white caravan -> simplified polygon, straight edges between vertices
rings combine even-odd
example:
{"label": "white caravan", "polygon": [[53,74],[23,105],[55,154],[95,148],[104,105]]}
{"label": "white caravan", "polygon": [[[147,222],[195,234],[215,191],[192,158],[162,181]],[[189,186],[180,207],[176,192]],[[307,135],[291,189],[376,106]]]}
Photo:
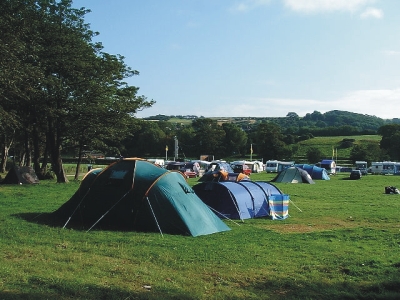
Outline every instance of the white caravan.
{"label": "white caravan", "polygon": [[294,165],[294,161],[290,161],[288,162],[284,161],[272,160],[268,160],[266,163],[265,170],[267,173],[274,172],[280,172],[285,169],[289,167]]}

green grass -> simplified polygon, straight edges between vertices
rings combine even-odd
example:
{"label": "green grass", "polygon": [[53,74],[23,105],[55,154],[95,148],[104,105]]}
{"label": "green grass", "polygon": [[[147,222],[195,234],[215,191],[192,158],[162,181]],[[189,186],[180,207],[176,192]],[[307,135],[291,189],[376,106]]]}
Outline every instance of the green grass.
{"label": "green grass", "polygon": [[[229,222],[230,232],[195,238],[154,234],[92,231],[88,233],[51,227],[36,222],[42,213],[46,214],[57,208],[75,192],[78,186],[75,182],[65,185],[58,185],[53,182],[43,182],[38,186],[0,186],[0,238],[0,299],[40,299],[47,298],[70,299],[167,299],[215,299],[219,298],[240,299],[305,299],[344,298],[383,299],[398,298],[396,273],[400,265],[398,258],[399,236],[397,221],[397,195],[383,195],[384,186],[398,184],[397,176],[368,176],[359,181],[342,180],[347,174],[337,176],[326,182],[317,181],[317,185],[276,184],[291,197],[290,218],[284,221],[272,221],[267,219],[249,220],[239,226]],[[334,144],[347,137],[317,138],[304,142],[306,147],[311,145],[326,148],[329,152]],[[252,180],[270,180],[274,174],[251,174]],[[357,142],[374,141],[375,138],[355,137]],[[66,166],[67,173],[74,173],[74,166]],[[196,179],[188,179],[191,185],[196,184]],[[144,285],[152,286],[150,290],[144,289]],[[86,164],[81,171],[85,173]]]}
{"label": "green grass", "polygon": [[307,150],[312,147],[318,148],[321,151],[325,158],[331,158],[333,153],[333,149],[335,149],[335,159],[336,157],[336,148],[337,150],[337,155],[339,163],[349,163],[350,153],[353,147],[344,148],[341,142],[345,139],[354,139],[353,145],[358,145],[374,143],[375,144],[379,144],[381,140],[381,136],[377,135],[361,135],[359,136],[343,136],[321,137],[317,137],[297,143],[298,149],[294,155],[294,159],[299,162],[305,159],[306,157]]}
{"label": "green grass", "polygon": [[[370,175],[354,181],[345,180],[348,174],[332,176],[330,181],[317,181],[315,185],[301,184],[275,184],[284,192],[290,195],[289,218],[280,222],[267,219],[255,219],[236,224],[226,220],[232,231],[193,238],[185,236],[161,235],[157,233],[123,232],[93,230],[89,232],[53,227],[38,221],[44,215],[53,211],[69,199],[78,188],[78,183],[57,184],[53,181],[44,181],[37,185],[24,186],[0,185],[0,299],[400,299],[400,228],[398,214],[400,206],[400,195],[384,195],[384,187],[390,185],[399,186],[400,177],[390,176]],[[251,174],[252,180],[270,180],[275,174]],[[196,179],[189,179],[189,185],[197,184]]]}

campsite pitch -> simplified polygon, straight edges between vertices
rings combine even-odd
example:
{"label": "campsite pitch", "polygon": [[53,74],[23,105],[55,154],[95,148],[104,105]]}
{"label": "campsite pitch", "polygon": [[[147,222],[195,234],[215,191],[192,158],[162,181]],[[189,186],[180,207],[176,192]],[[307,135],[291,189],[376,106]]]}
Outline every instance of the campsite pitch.
{"label": "campsite pitch", "polygon": [[[45,221],[47,216],[72,197],[79,185],[73,181],[66,185],[42,180],[38,185],[0,185],[0,299],[399,299],[400,237],[398,213],[400,205],[400,195],[384,193],[385,186],[400,186],[400,176],[367,176],[361,180],[345,180],[348,174],[337,175],[326,181],[315,180],[315,184],[274,183],[286,194],[290,195],[289,216],[286,220],[272,220],[265,218],[257,218],[235,223],[224,221],[232,230],[214,234],[195,237],[188,236],[128,231],[119,231],[95,229],[89,232],[49,225]],[[262,173],[250,175],[252,180],[270,180],[274,175]],[[197,184],[196,179],[189,179],[189,185]]]}

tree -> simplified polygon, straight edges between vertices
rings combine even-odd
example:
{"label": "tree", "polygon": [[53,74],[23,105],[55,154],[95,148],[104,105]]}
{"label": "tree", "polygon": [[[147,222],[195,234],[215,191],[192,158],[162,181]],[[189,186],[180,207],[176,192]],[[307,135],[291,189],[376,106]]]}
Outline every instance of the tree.
{"label": "tree", "polygon": [[[35,50],[37,46],[35,42],[38,33],[32,28],[37,19],[34,8],[37,1],[31,0],[27,0],[23,2],[19,1],[2,1],[0,13],[0,120],[0,124],[2,147],[1,170],[5,171],[5,164],[8,156],[8,152],[15,138],[14,133],[17,131],[25,131],[24,137],[28,136],[29,127],[28,124],[31,120],[31,100],[36,91],[37,80],[43,77],[38,65]],[[27,140],[24,144],[28,145]]]}
{"label": "tree", "polygon": [[282,159],[286,158],[290,156],[290,149],[286,147],[284,140],[284,135],[282,134],[279,126],[273,123],[262,122],[264,123],[259,124],[256,131],[257,147],[258,152],[265,160],[276,159]]}
{"label": "tree", "polygon": [[400,158],[400,124],[392,124],[388,125],[385,125],[379,128],[378,132],[382,137],[380,144],[381,149],[385,150],[392,160],[399,160]]}
{"label": "tree", "polygon": [[153,156],[157,157],[163,155],[165,150],[165,133],[159,128],[157,123],[145,121],[140,121],[140,130],[134,132],[134,136],[130,137],[128,143],[125,144],[127,148],[125,153],[129,156]]}
{"label": "tree", "polygon": [[225,138],[224,145],[225,143],[226,153],[227,155],[231,155],[233,153],[237,154],[241,154],[244,149],[246,149],[247,141],[247,134],[238,126],[232,123],[225,123],[221,125],[223,126],[222,127],[225,132]]}
{"label": "tree", "polygon": [[[11,35],[0,34],[2,40],[10,41],[1,45],[7,53],[12,54],[5,67],[6,73],[15,74],[10,83],[2,76],[0,80],[0,119],[12,120],[25,131],[25,137],[32,137],[35,153],[34,163],[35,165],[41,151],[48,151],[51,159],[52,170],[57,177],[57,182],[67,182],[62,165],[61,150],[66,141],[71,144],[75,141],[79,147],[90,143],[121,140],[135,122],[134,114],[139,110],[150,106],[155,102],[146,100],[145,96],[137,96],[138,88],[126,84],[123,80],[139,73],[126,65],[121,55],[112,55],[102,52],[103,46],[99,43],[93,43],[92,39],[95,34],[84,21],[84,16],[89,10],[71,8],[72,0],[42,0],[38,1],[30,0],[23,1],[9,0],[2,10],[1,27],[17,32],[15,39]],[[26,152],[30,152],[30,142],[25,140]],[[43,143],[46,147],[39,147]]]}
{"label": "tree", "polygon": [[385,160],[386,156],[384,149],[380,149],[379,145],[375,144],[369,144],[363,145],[365,144],[361,145],[354,145],[350,153],[350,158],[354,164],[356,160],[357,161],[367,161],[369,164],[374,161],[380,161]]}
{"label": "tree", "polygon": [[307,161],[312,164],[314,164],[320,162],[322,157],[322,153],[320,149],[316,147],[311,147],[307,149],[306,153]]}
{"label": "tree", "polygon": [[225,132],[220,125],[218,125],[217,121],[207,118],[199,119],[193,120],[192,124],[194,131],[195,138],[194,140],[194,144],[196,147],[196,155],[199,156],[202,154],[212,154],[217,157],[224,155],[224,148]]}
{"label": "tree", "polygon": [[297,113],[293,112],[288,112],[286,116],[288,118],[298,119],[299,117]]}

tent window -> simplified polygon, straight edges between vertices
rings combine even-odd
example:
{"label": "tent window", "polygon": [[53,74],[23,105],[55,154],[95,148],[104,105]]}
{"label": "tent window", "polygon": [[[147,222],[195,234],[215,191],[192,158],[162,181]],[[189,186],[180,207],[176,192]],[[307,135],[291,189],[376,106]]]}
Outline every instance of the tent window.
{"label": "tent window", "polygon": [[124,170],[120,171],[122,170],[113,170],[112,173],[111,173],[109,178],[112,179],[123,179],[128,171]]}

